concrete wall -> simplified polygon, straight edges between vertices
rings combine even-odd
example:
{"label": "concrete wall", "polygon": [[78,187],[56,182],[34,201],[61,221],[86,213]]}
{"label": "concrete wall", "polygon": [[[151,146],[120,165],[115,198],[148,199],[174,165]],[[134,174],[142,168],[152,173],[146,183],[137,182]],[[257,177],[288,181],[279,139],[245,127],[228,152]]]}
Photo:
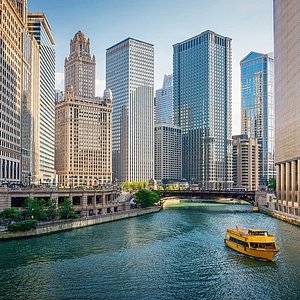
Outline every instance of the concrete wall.
{"label": "concrete wall", "polygon": [[14,233],[10,232],[0,232],[0,240],[13,239],[47,234],[62,231],[85,227],[103,223],[120,220],[123,219],[153,213],[160,211],[162,207],[158,206],[154,207],[142,209],[137,209],[119,212],[110,214],[106,214],[99,216],[89,217],[84,219],[76,220],[68,220],[56,221],[51,223],[39,225],[37,229],[31,231]]}
{"label": "concrete wall", "polygon": [[300,226],[300,217],[295,216],[287,214],[282,212],[276,211],[271,210],[271,209],[259,207],[259,211],[265,214],[269,215],[278,219],[289,223],[298,226]]}

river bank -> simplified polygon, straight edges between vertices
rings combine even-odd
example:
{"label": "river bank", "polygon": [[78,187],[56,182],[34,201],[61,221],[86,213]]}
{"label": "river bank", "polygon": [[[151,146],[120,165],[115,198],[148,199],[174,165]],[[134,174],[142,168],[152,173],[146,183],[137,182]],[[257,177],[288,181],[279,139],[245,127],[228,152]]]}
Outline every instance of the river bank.
{"label": "river bank", "polygon": [[293,225],[299,226],[300,228],[300,217],[294,216],[283,212],[275,211],[265,207],[259,207],[259,212],[266,214],[275,218]]}
{"label": "river bank", "polygon": [[114,213],[95,216],[72,220],[62,220],[50,222],[39,224],[35,230],[28,231],[22,232],[12,232],[6,231],[0,232],[0,240],[6,240],[22,238],[37,236],[48,234],[85,227],[124,219],[158,212],[163,208],[160,206],[156,206],[154,207],[128,210]]}

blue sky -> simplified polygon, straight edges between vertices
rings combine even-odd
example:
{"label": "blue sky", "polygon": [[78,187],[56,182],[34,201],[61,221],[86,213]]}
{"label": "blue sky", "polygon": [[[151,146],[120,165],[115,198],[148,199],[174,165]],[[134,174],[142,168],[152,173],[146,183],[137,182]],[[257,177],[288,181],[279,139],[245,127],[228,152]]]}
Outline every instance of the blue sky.
{"label": "blue sky", "polygon": [[233,58],[233,134],[238,134],[240,130],[240,72],[239,61],[251,51],[255,51],[267,53],[273,51],[272,0],[144,0],[28,0],[29,12],[44,12],[48,17],[56,43],[57,63],[56,67],[57,77],[57,88],[63,89],[63,80],[64,58],[68,56],[70,40],[78,30],[82,31],[91,39],[91,52],[96,55],[97,69],[97,94],[101,95],[105,85],[105,49],[130,36],[151,43],[155,45],[155,89],[161,87],[164,74],[172,73],[172,45],[209,29],[228,37],[232,38]]}

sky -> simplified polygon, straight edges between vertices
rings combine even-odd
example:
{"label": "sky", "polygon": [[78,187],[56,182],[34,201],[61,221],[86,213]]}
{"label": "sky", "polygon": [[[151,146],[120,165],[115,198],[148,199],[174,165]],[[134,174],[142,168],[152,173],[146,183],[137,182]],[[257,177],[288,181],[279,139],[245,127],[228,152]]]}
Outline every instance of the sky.
{"label": "sky", "polygon": [[64,60],[69,54],[69,44],[75,33],[80,30],[91,40],[91,53],[96,56],[96,96],[102,96],[105,85],[105,52],[107,48],[128,37],[134,38],[154,44],[155,58],[155,89],[161,88],[164,74],[172,74],[172,67],[173,45],[209,29],[221,35],[232,38],[233,76],[232,86],[233,122],[233,134],[240,134],[240,61],[251,51],[266,53],[273,52],[273,41],[272,0],[137,0],[28,0],[29,12],[44,12],[48,18],[56,44],[56,89],[64,90],[63,80]]}

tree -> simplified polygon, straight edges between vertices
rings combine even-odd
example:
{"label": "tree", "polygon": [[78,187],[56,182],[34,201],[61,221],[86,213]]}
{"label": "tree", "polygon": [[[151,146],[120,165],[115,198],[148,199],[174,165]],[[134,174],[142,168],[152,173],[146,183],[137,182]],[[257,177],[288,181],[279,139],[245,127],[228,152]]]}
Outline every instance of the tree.
{"label": "tree", "polygon": [[47,212],[47,217],[51,218],[52,222],[53,220],[58,214],[58,212],[55,200],[51,199],[47,202],[46,206]]}
{"label": "tree", "polygon": [[276,190],[276,178],[275,177],[271,177],[270,179],[269,177],[268,186],[269,188],[275,190]]}
{"label": "tree", "polygon": [[142,189],[136,193],[135,194],[135,202],[137,205],[141,205],[142,208],[148,207],[152,206],[160,200],[160,196],[159,195],[156,191],[152,191],[144,189]]}
{"label": "tree", "polygon": [[175,185],[171,185],[166,188],[168,190],[178,190],[177,186]]}
{"label": "tree", "polygon": [[127,191],[129,191],[131,188],[131,186],[129,182],[127,181],[121,184],[121,186],[122,190]]}
{"label": "tree", "polygon": [[25,209],[27,214],[31,216],[31,219],[39,220],[43,220],[47,219],[46,202],[43,200],[45,199],[31,198],[27,198],[25,202]]}
{"label": "tree", "polygon": [[59,209],[59,213],[62,219],[76,218],[77,216],[72,204],[71,200],[69,198],[65,198],[63,202],[60,204]]}
{"label": "tree", "polygon": [[17,210],[14,208],[5,208],[0,214],[0,218],[7,219],[11,222],[11,221],[15,221],[16,222],[20,220],[21,216],[21,212]]}

